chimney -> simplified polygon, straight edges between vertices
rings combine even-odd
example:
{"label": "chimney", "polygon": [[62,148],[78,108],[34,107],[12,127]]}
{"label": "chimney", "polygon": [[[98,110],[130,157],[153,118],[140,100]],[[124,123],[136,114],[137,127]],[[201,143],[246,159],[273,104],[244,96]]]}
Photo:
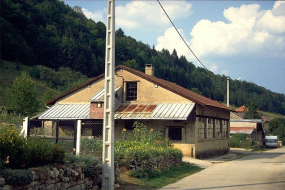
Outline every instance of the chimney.
{"label": "chimney", "polygon": [[147,74],[153,76],[154,76],[154,66],[151,64],[146,64],[145,67],[145,74]]}

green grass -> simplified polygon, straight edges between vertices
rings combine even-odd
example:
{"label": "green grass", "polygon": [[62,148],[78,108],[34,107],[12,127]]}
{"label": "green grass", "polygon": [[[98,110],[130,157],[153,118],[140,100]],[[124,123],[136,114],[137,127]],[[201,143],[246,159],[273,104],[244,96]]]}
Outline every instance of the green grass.
{"label": "green grass", "polygon": [[204,170],[203,169],[197,166],[195,166],[189,163],[183,162],[183,163],[177,166],[172,167],[161,172],[161,173],[159,176],[150,178],[143,178],[141,179],[142,183],[142,187],[146,189],[157,189],[167,185],[170,184],[174,183],[181,179],[190,175],[198,172],[202,170]]}
{"label": "green grass", "polygon": [[285,116],[280,114],[267,112],[263,111],[259,111],[260,113],[271,120],[275,118],[284,118]]}
{"label": "green grass", "polygon": [[[1,59],[0,70],[0,109],[2,106],[7,107],[6,92],[7,88],[8,88],[12,87],[14,78],[22,76],[21,75],[21,71],[27,71],[25,72],[30,73],[33,67],[28,66],[18,63],[2,60]],[[33,78],[32,78],[36,85],[38,98],[39,98],[41,106],[40,107],[39,113],[43,112],[46,108],[45,107],[45,102],[48,101],[44,99],[44,94],[48,91],[55,96],[60,95],[60,92],[53,89],[52,89],[45,84]],[[4,122],[0,116],[0,121]]]}

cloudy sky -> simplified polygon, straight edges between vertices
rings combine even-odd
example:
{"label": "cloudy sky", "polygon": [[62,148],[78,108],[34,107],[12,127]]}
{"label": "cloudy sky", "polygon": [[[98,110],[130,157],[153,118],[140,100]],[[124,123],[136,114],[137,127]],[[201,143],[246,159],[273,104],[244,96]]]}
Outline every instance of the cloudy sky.
{"label": "cloudy sky", "polygon": [[[242,78],[242,80],[255,83],[272,91],[285,94],[285,1],[186,1],[180,0],[178,1],[160,0],[160,2],[186,42],[204,65],[210,70],[216,74],[224,75],[228,76],[232,79]],[[158,2],[154,0],[140,1],[120,1],[115,1],[116,8],[115,13],[115,20],[116,29],[122,28],[126,35],[151,46],[154,45],[157,50],[167,49],[171,52],[176,48],[178,55],[185,55],[189,61],[193,62],[197,66],[202,67],[181,39],[163,11]],[[98,1],[92,0],[65,0],[63,1],[71,7],[80,6],[87,18],[91,18],[96,22],[101,21],[106,23],[106,14],[107,0],[102,0]]]}

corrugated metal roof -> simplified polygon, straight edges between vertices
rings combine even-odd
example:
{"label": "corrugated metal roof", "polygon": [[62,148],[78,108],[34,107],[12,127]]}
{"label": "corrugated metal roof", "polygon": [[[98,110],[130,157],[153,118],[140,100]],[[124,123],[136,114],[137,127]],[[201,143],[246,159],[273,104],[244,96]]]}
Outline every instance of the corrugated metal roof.
{"label": "corrugated metal roof", "polygon": [[72,119],[89,119],[90,117],[90,104],[56,104],[50,108],[43,113],[37,118],[40,119],[45,119],[49,120],[58,119],[63,119],[67,120]]}
{"label": "corrugated metal roof", "polygon": [[[194,107],[196,103],[175,104],[171,104],[165,103],[167,104],[147,105],[141,104],[121,105],[115,112],[114,119],[153,119],[174,120],[187,120],[187,119]],[[48,120],[61,119],[67,120],[72,119],[90,119],[90,104],[56,104],[50,108],[40,115],[37,119],[44,119]]]}
{"label": "corrugated metal roof", "polygon": [[243,122],[258,123],[263,123],[262,119],[230,119],[230,122]]}
{"label": "corrugated metal roof", "polygon": [[253,132],[255,128],[253,127],[230,127],[230,134],[243,133],[248,134],[252,134],[252,132]]}
{"label": "corrugated metal roof", "polygon": [[[94,95],[89,101],[92,102],[100,102],[98,101],[102,102],[104,101],[104,99],[105,90],[103,87],[99,92]],[[114,92],[116,93],[117,91],[120,92],[119,90],[123,89],[121,88],[123,87],[119,87],[115,88]]]}
{"label": "corrugated metal roof", "polygon": [[137,104],[125,105],[121,105],[115,112],[115,119],[154,119],[173,120],[187,120],[188,117],[193,109],[195,105],[195,103],[175,104],[165,103],[167,104],[147,105]]}

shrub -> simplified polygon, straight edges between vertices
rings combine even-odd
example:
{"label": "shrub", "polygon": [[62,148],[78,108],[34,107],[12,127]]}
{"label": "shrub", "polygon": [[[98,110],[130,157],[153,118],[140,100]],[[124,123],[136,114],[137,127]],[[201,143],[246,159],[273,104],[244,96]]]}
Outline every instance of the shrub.
{"label": "shrub", "polygon": [[1,127],[0,130],[0,156],[2,168],[4,167],[13,168],[19,168],[27,163],[29,155],[28,153],[28,149],[26,139],[22,136],[20,134],[20,130],[13,126],[11,127],[7,126],[5,127]]}
{"label": "shrub", "polygon": [[254,143],[251,139],[247,139],[247,134],[241,133],[239,134],[233,134],[230,139],[230,147],[243,148],[249,149],[250,148],[254,145]]}
{"label": "shrub", "polygon": [[20,134],[20,130],[14,127],[5,126],[0,128],[0,169],[9,168],[15,169],[24,167],[29,166],[33,166],[44,165],[53,162],[53,163],[58,162],[63,162],[65,152],[64,148],[58,145],[54,145],[54,143],[44,138],[35,137],[31,137],[25,138]]}
{"label": "shrub", "polygon": [[53,145],[49,142],[44,139],[45,138],[33,137],[29,137],[28,140],[28,151],[30,156],[29,161],[30,159],[29,166],[33,166],[44,165],[48,163],[51,163],[53,157],[52,148]]}
{"label": "shrub", "polygon": [[64,161],[65,155],[65,149],[57,144],[56,144],[52,146],[52,163],[62,163]]}
{"label": "shrub", "polygon": [[66,161],[67,165],[70,165],[74,167],[81,167],[83,172],[84,172],[85,176],[92,178],[97,177],[100,171],[98,169],[99,160],[92,155],[85,155],[83,154],[79,156],[79,157],[72,154],[67,154],[65,159],[65,163]]}
{"label": "shrub", "polygon": [[102,157],[102,143],[103,145],[102,139],[82,139],[81,142],[81,153],[84,154],[91,154],[95,156],[96,157]]}
{"label": "shrub", "polygon": [[5,180],[6,184],[13,185],[11,186],[21,185],[25,185],[31,183],[33,179],[33,174],[31,170],[25,169],[18,169],[14,170],[10,169],[4,169],[6,170],[2,170],[1,173],[2,177],[6,179]]}

